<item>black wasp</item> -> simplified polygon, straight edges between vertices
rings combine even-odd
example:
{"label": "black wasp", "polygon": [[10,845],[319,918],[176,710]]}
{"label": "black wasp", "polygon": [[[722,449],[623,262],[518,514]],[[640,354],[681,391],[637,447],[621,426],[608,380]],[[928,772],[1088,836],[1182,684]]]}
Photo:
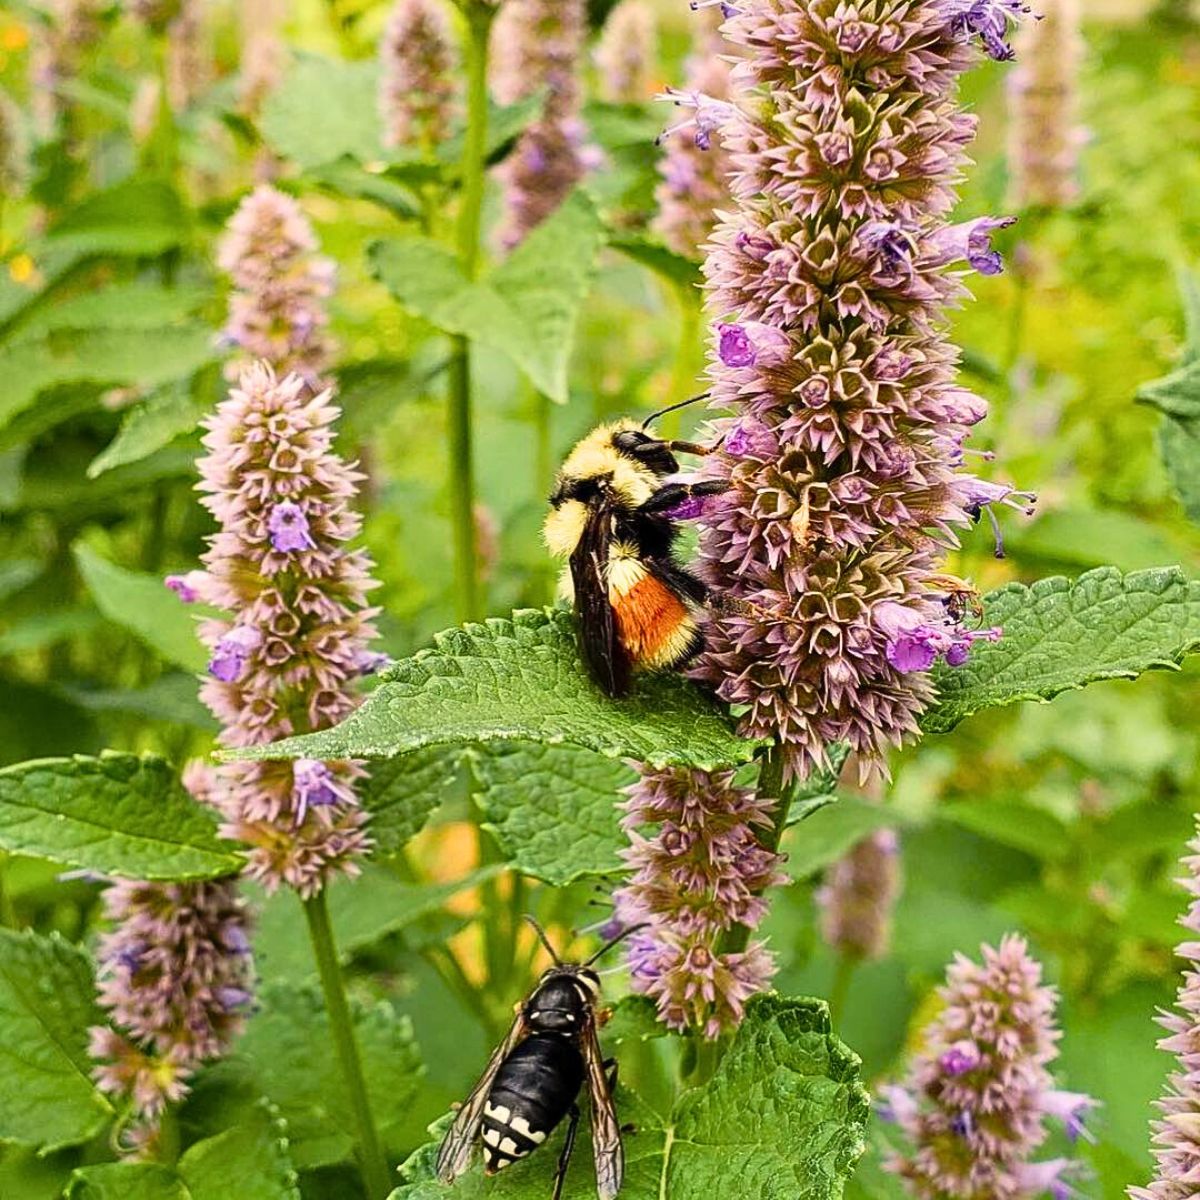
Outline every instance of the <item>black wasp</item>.
{"label": "black wasp", "polygon": [[583,964],[561,962],[536,921],[527,918],[555,962],[521,1006],[506,1037],[493,1053],[478,1083],[461,1107],[440,1148],[437,1161],[438,1177],[449,1184],[467,1170],[476,1140],[482,1143],[485,1173],[491,1176],[540,1147],[565,1116],[570,1120],[556,1171],[553,1200],[560,1199],[581,1115],[576,1101],[585,1077],[588,1084],[597,1191],[601,1200],[613,1200],[621,1188],[625,1160],[613,1097],[616,1064],[604,1061],[599,1044],[597,1012],[601,983],[591,964],[634,929],[626,929]]}

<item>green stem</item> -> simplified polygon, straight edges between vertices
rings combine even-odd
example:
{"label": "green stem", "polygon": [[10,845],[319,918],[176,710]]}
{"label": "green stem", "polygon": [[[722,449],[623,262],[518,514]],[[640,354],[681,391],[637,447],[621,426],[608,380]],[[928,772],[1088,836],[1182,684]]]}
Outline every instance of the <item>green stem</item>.
{"label": "green stem", "polygon": [[[784,784],[784,754],[781,746],[777,741],[770,749],[763,761],[757,786],[758,796],[763,799],[773,799],[777,801],[772,816],[772,825],[759,839],[762,846],[772,853],[777,852],[786,826],[792,798],[792,787]],[[751,931],[748,926],[736,924],[724,933],[717,943],[717,950],[719,954],[740,953],[746,949]]]}
{"label": "green stem", "polygon": [[836,1028],[843,1016],[850,986],[858,961],[856,956],[843,953],[839,955],[830,992],[829,1003],[831,1021]]}
{"label": "green stem", "polygon": [[7,854],[0,853],[0,925],[10,929],[15,929],[19,928],[18,918],[10,895],[6,885]]}
{"label": "green stem", "polygon": [[[482,615],[474,516],[474,459],[472,435],[472,382],[470,340],[458,334],[452,338],[447,422],[450,459],[450,495],[456,575],[456,611],[459,622],[478,620]],[[481,221],[488,123],[487,73],[489,33],[496,10],[481,0],[464,0],[462,5],[467,25],[466,54],[468,114],[461,168],[461,201],[456,230],[457,255],[465,277],[475,279],[479,269]]]}
{"label": "green stem", "polygon": [[330,1026],[357,1133],[358,1152],[363,1182],[369,1200],[382,1200],[391,1191],[391,1177],[371,1112],[358,1044],[344,987],[325,895],[320,892],[303,902],[315,959],[319,972]]}
{"label": "green stem", "polygon": [[[689,291],[679,287],[676,292],[679,311],[679,326],[675,358],[672,370],[669,395],[666,402],[673,404],[694,395],[702,366],[701,346],[699,341],[701,310],[696,297]],[[666,438],[677,438],[681,432],[682,409],[664,415],[661,421],[660,435]]]}

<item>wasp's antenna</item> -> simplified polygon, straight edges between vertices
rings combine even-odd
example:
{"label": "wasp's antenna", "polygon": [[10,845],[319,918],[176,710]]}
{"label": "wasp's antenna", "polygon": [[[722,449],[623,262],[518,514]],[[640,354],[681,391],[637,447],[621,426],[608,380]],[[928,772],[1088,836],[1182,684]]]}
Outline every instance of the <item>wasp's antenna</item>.
{"label": "wasp's antenna", "polygon": [[550,955],[555,965],[561,967],[562,962],[548,938],[544,930],[537,920],[530,914],[525,914],[525,919],[533,929],[541,942]]}
{"label": "wasp's antenna", "polygon": [[641,922],[641,923],[628,927],[623,930],[607,942],[582,965],[589,966],[615,946],[632,934],[648,927],[650,922]]}
{"label": "wasp's antenna", "polygon": [[650,415],[643,423],[641,429],[646,429],[651,423],[664,415],[709,398],[712,393],[706,392],[669,406]]}

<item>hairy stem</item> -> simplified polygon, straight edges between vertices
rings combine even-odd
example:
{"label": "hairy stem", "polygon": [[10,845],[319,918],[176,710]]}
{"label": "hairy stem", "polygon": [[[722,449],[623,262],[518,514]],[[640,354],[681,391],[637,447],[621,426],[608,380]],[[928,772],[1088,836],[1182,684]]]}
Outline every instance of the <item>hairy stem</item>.
{"label": "hairy stem", "polygon": [[381,1200],[391,1192],[390,1172],[372,1115],[356,1036],[346,995],[324,891],[303,902],[316,963],[318,968],[330,1026],[357,1133],[357,1147],[363,1182],[369,1200]]}
{"label": "hairy stem", "polygon": [[[447,422],[450,463],[450,494],[455,560],[457,617],[460,622],[478,620],[482,615],[474,516],[474,454],[472,433],[471,392],[472,382],[470,340],[458,334],[452,338]],[[461,203],[456,226],[456,246],[460,264],[466,277],[474,279],[478,273],[488,118],[487,75],[489,34],[495,10],[480,0],[465,0],[462,5],[467,25],[466,56],[468,116],[461,166]]]}
{"label": "hairy stem", "polygon": [[831,1021],[836,1028],[843,1016],[851,982],[859,960],[854,954],[839,954],[830,991],[829,1004]]}

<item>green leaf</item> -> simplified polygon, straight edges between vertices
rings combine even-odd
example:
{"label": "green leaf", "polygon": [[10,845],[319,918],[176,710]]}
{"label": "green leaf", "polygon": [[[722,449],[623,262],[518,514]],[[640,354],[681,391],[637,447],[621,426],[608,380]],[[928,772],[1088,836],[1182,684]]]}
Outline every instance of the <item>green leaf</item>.
{"label": "green leaf", "polygon": [[0,656],[9,656],[40,649],[74,638],[94,634],[103,623],[99,615],[90,608],[80,609],[73,608],[36,614],[10,625],[0,636]]}
{"label": "green leaf", "polygon": [[206,304],[210,295],[209,290],[198,286],[165,287],[154,283],[135,281],[120,283],[72,296],[60,302],[43,307],[21,325],[20,336],[22,340],[60,330],[127,329],[157,329],[167,324],[181,321],[194,314]]}
{"label": "green leaf", "polygon": [[88,1140],[102,1130],[113,1110],[91,1082],[87,1038],[88,1027],[103,1021],[97,1005],[91,967],[85,955],[55,935],[48,938],[0,928],[0,1138],[50,1150]]}
{"label": "green leaf", "polygon": [[34,855],[106,875],[155,880],[193,880],[214,878],[237,872],[241,857],[217,837],[215,818],[185,791],[171,766],[157,757],[107,752],[97,759],[81,756],[35,760],[0,769],[0,847],[10,853]]}
{"label": "green leaf", "polygon": [[[261,1010],[251,1019],[230,1066],[248,1073],[260,1091],[276,1105],[287,1123],[293,1162],[302,1169],[345,1161],[354,1147],[354,1129],[349,1101],[337,1063],[323,1003],[316,991],[268,986],[261,994]],[[384,1139],[400,1125],[416,1093],[422,1072],[409,1021],[397,1015],[389,1003],[381,1002],[356,1014],[355,1023],[370,1103],[378,1127]]]}
{"label": "green leaf", "polygon": [[589,750],[532,743],[501,745],[479,756],[474,766],[480,785],[477,800],[483,810],[487,824],[509,856],[511,865],[528,875],[559,887],[586,876],[612,874],[624,868],[617,851],[629,841],[621,831],[618,804],[621,789],[637,778],[633,770],[621,762]]}
{"label": "green leaf", "polygon": [[117,434],[87,467],[87,477],[91,479],[113,468],[141,460],[167,445],[177,437],[196,428],[206,409],[193,395],[186,381],[168,385],[125,414]]}
{"label": "green leaf", "polygon": [[369,201],[378,205],[402,220],[416,220],[420,215],[419,203],[410,188],[384,174],[367,170],[351,157],[344,157],[311,169],[308,175],[318,186],[341,196]]}
{"label": "green leaf", "polygon": [[228,759],[312,758],[325,759],[392,757],[428,746],[503,741],[531,741],[589,749],[611,757],[627,757],[654,765],[692,765],[706,770],[749,760],[756,744],[737,737],[728,717],[696,687],[672,672],[641,678],[632,696],[616,703],[592,684],[577,654],[573,615],[564,609],[518,611],[509,619],[497,619],[436,634],[434,646],[385,669],[375,690],[347,720],[330,729],[264,746],[223,752]]}
{"label": "green leaf", "polygon": [[1072,581],[1061,577],[1043,579],[1030,586],[1012,582],[986,596],[983,626],[1001,625],[1005,634],[997,643],[977,642],[965,667],[939,667],[934,672],[939,697],[921,720],[925,732],[946,732],[977,711],[1029,700],[1047,701],[1060,693],[1102,680],[1135,677],[1149,669],[1172,669],[1200,644],[1200,583],[1189,582],[1178,568],[1162,568],[1123,575],[1114,568],[1099,568]]}
{"label": "green leaf", "polygon": [[0,347],[0,428],[26,410],[42,391],[60,384],[89,382],[94,384],[135,386],[150,389],[171,381],[187,378],[216,355],[213,331],[207,324],[192,321],[159,327],[152,330],[133,328],[103,328],[53,331],[46,335],[15,341]]}
{"label": "green leaf", "polygon": [[168,184],[155,179],[133,178],[91,195],[61,218],[47,235],[47,242],[58,248],[66,246],[89,255],[157,256],[181,244],[189,234],[191,220],[178,192]]}
{"label": "green leaf", "polygon": [[285,1124],[268,1104],[259,1102],[248,1116],[242,1114],[235,1128],[192,1145],[179,1160],[177,1171],[186,1186],[189,1200],[228,1200],[233,1189],[238,1200],[299,1200],[296,1175],[289,1156]]}
{"label": "green leaf", "polygon": [[241,1112],[234,1128],[191,1145],[174,1168],[152,1163],[107,1163],[76,1169],[67,1192],[68,1200],[228,1200],[235,1194],[238,1200],[300,1200],[295,1171],[288,1156],[285,1124],[261,1101]]}
{"label": "green leaf", "polygon": [[[332,882],[327,891],[331,919],[343,961],[348,961],[355,953],[441,909],[451,897],[497,874],[502,868],[497,864],[448,883],[422,884],[403,882],[380,868],[368,864],[359,880]],[[282,891],[267,899],[261,908],[254,939],[257,962],[264,976],[272,982],[286,981],[303,982],[316,978],[316,969],[301,906],[293,894]]]}
{"label": "green leaf", "polygon": [[1074,851],[1068,827],[1054,814],[1018,799],[1006,799],[1002,797],[990,797],[985,799],[942,805],[937,809],[938,816],[991,840],[1045,860],[1060,860]]}
{"label": "green leaf", "polygon": [[373,244],[369,252],[375,274],[407,309],[443,331],[463,335],[504,352],[541,392],[561,404],[567,400],[567,372],[579,311],[594,278],[595,259],[604,240],[604,227],[594,203],[578,189],[491,274],[477,283],[467,280],[452,253],[428,238],[410,237]]}
{"label": "green leaf", "polygon": [[219,725],[211,713],[198,699],[195,677],[178,672],[172,672],[156,679],[142,688],[125,689],[121,688],[99,689],[62,684],[57,690],[74,704],[91,711],[129,713],[151,720],[176,725],[186,725],[211,733],[217,732]]}
{"label": "green leaf", "polygon": [[76,1170],[67,1189],[67,1200],[190,1200],[186,1187],[173,1170],[157,1164],[129,1162],[97,1164]]}
{"label": "green leaf", "polygon": [[1179,281],[1184,307],[1187,337],[1182,363],[1178,370],[1162,378],[1143,385],[1136,393],[1136,401],[1158,409],[1163,415],[1159,433],[1160,454],[1189,518],[1200,523],[1200,277],[1189,271],[1180,271]]}
{"label": "green leaf", "polygon": [[351,62],[312,55],[298,56],[278,87],[266,99],[260,124],[263,136],[275,151],[304,169],[319,167],[348,156],[363,163],[383,159],[377,101],[379,68],[375,62]]}
{"label": "green leaf", "polygon": [[156,652],[166,661],[190,671],[202,671],[207,661],[207,652],[198,639],[196,620],[204,611],[183,603],[158,577],[120,567],[103,558],[84,543],[76,543],[72,548],[77,567],[96,604],[107,618],[127,629]]}
{"label": "green leaf", "polygon": [[794,877],[800,879],[809,877],[841,858],[857,843],[872,832],[898,824],[895,811],[877,805],[847,797],[814,813],[787,836],[787,871]]}
{"label": "green leaf", "polygon": [[[636,237],[625,234],[613,234],[609,240],[609,246],[659,275],[670,284],[691,291],[700,287],[703,281],[699,263],[672,250],[663,244],[644,237]],[[694,302],[699,303],[699,295],[697,291]]]}
{"label": "green leaf", "polygon": [[386,760],[377,760],[370,765],[368,778],[359,788],[360,802],[371,814],[370,832],[375,844],[375,853],[384,856],[398,852],[424,827],[429,818],[440,806],[459,775],[462,753],[460,749],[434,746]]}
{"label": "green leaf", "polygon": [[77,1156],[70,1151],[55,1155],[41,1155],[31,1149],[11,1144],[0,1145],[0,1195],[9,1200],[60,1200]]}
{"label": "green leaf", "polygon": [[[823,1002],[766,995],[750,1000],[745,1020],[711,1081],[682,1095],[665,1127],[650,1111],[621,1106],[621,1120],[633,1118],[639,1131],[626,1138],[627,1172],[620,1200],[711,1200],[716,1196],[753,1197],[758,1200],[833,1200],[839,1196],[864,1149],[870,1098],[859,1080],[859,1059],[831,1034],[827,1009]],[[562,1134],[561,1128],[546,1146],[493,1179],[486,1179],[477,1165],[454,1186],[459,1200],[542,1200],[549,1192]],[[401,1170],[409,1182],[393,1193],[392,1200],[440,1200],[447,1192],[433,1177],[435,1143],[417,1152]],[[586,1131],[581,1131],[564,1194],[565,1200],[594,1200],[595,1187]]]}
{"label": "green leaf", "polygon": [[1128,571],[1152,568],[1165,562],[1184,561],[1191,551],[1164,530],[1146,520],[1117,509],[1078,509],[1054,509],[1030,524],[1018,526],[1005,534],[1008,547],[1023,561],[1032,558],[1048,560],[1060,567],[1068,565],[1085,569],[1105,565]]}

